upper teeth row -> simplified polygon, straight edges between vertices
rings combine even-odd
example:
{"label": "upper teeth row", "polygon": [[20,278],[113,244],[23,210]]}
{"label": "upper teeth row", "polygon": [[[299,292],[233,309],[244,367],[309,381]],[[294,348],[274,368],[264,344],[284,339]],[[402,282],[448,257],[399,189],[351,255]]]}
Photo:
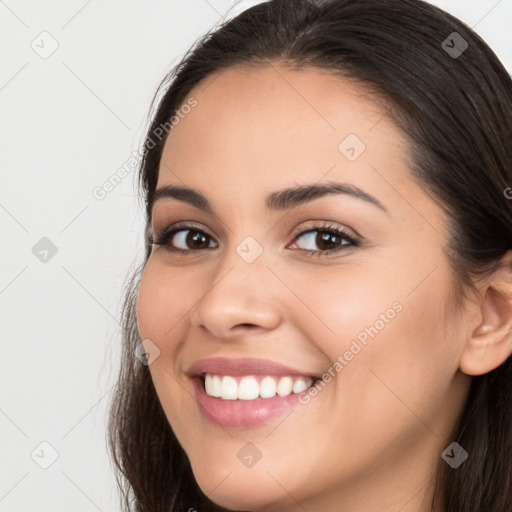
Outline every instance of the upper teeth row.
{"label": "upper teeth row", "polygon": [[205,379],[205,391],[209,396],[221,398],[225,400],[252,400],[259,397],[266,398],[271,398],[277,394],[282,397],[286,397],[292,393],[300,393],[312,385],[313,381],[311,378],[301,377],[296,378],[289,376],[280,377],[265,376],[260,382],[253,376],[245,376],[241,378],[239,384],[234,377],[206,374]]}

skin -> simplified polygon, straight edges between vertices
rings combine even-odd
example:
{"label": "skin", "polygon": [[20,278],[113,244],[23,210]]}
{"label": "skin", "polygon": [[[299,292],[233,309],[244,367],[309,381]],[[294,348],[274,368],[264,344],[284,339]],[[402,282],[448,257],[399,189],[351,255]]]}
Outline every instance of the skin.
{"label": "skin", "polygon": [[[187,255],[174,254],[162,246],[154,246],[140,284],[137,306],[138,325],[142,339],[150,339],[161,351],[149,369],[168,420],[189,458],[198,484],[211,500],[229,509],[272,512],[313,511],[366,512],[370,510],[412,512],[429,511],[433,472],[442,452],[453,440],[449,435],[462,411],[472,376],[485,373],[500,365],[512,351],[512,303],[509,273],[503,272],[479,286],[480,293],[456,315],[447,313],[453,300],[453,278],[443,247],[447,242],[446,216],[438,204],[411,179],[406,162],[407,143],[385,114],[355,83],[312,69],[297,71],[277,63],[250,69],[229,69],[206,79],[191,92],[198,105],[171,130],[163,151],[157,188],[167,184],[184,185],[202,192],[212,204],[214,216],[173,198],[154,205],[152,226],[156,235],[178,221],[190,221],[209,236],[216,249],[190,249]],[[298,405],[290,415],[254,429],[224,429],[209,422],[201,413],[185,370],[195,361],[206,357],[262,357],[320,374],[349,349],[356,336],[377,321],[396,302],[403,307],[306,405]],[[375,196],[389,212],[347,195],[328,195],[287,211],[266,211],[264,197],[278,189],[327,181],[352,183]],[[359,237],[361,247],[340,246],[338,253],[314,258],[303,249],[320,248],[301,233],[317,223],[330,222]],[[351,132],[364,142],[366,149],[355,161],[349,161],[337,147]],[[249,265],[235,250],[250,235],[262,246],[263,253]],[[242,464],[236,454],[249,441],[262,452],[262,458],[250,469]]]}

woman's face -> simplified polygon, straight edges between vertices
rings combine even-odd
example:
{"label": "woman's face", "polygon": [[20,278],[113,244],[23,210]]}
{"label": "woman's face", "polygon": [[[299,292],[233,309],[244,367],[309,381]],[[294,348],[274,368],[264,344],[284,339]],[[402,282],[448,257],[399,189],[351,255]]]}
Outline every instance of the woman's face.
{"label": "woman's face", "polygon": [[[149,369],[166,415],[191,464],[197,483],[211,500],[227,508],[250,510],[335,510],[356,512],[371,510],[422,511],[429,498],[427,486],[444,450],[453,440],[449,434],[461,412],[471,378],[459,372],[459,360],[470,329],[448,313],[454,285],[443,247],[447,242],[446,217],[438,204],[412,180],[408,170],[404,137],[354,83],[310,69],[299,71],[276,65],[242,70],[229,69],[205,80],[190,93],[196,102],[170,131],[161,160],[157,189],[168,186],[192,189],[196,194],[172,193],[154,202],[152,213],[155,237],[179,223],[180,230],[163,245],[154,245],[140,284],[137,309],[139,331],[149,353],[159,348]],[[333,187],[330,193],[293,192],[301,187]],[[229,359],[228,365],[202,365],[202,359]],[[286,369],[250,363],[252,358],[285,365]],[[209,394],[204,391],[200,372],[209,373]],[[321,378],[313,387],[295,394],[311,382],[306,378]]]}

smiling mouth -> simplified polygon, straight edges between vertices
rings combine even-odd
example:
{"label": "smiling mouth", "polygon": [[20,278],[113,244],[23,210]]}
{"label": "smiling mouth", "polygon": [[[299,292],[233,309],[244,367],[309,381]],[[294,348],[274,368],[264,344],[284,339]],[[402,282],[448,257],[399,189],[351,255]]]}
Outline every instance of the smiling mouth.
{"label": "smiling mouth", "polygon": [[258,375],[236,376],[202,373],[200,377],[203,390],[208,396],[225,400],[241,400],[248,401],[272,398],[276,396],[284,398],[292,394],[298,394],[313,386],[319,379],[303,376],[288,376]]}

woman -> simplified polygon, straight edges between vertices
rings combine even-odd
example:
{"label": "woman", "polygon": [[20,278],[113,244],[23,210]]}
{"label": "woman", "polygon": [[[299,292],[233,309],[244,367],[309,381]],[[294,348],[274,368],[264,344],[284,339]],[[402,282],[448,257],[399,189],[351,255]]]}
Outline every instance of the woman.
{"label": "woman", "polygon": [[512,200],[512,80],[494,53],[470,28],[445,12],[420,0],[274,0],[252,7],[201,40],[167,78],[146,139],[140,179],[147,210],[146,258],[127,289],[124,310],[125,334],[123,360],[110,417],[110,445],[124,493],[126,509],[151,512],[196,510],[305,511],[512,512]]}

